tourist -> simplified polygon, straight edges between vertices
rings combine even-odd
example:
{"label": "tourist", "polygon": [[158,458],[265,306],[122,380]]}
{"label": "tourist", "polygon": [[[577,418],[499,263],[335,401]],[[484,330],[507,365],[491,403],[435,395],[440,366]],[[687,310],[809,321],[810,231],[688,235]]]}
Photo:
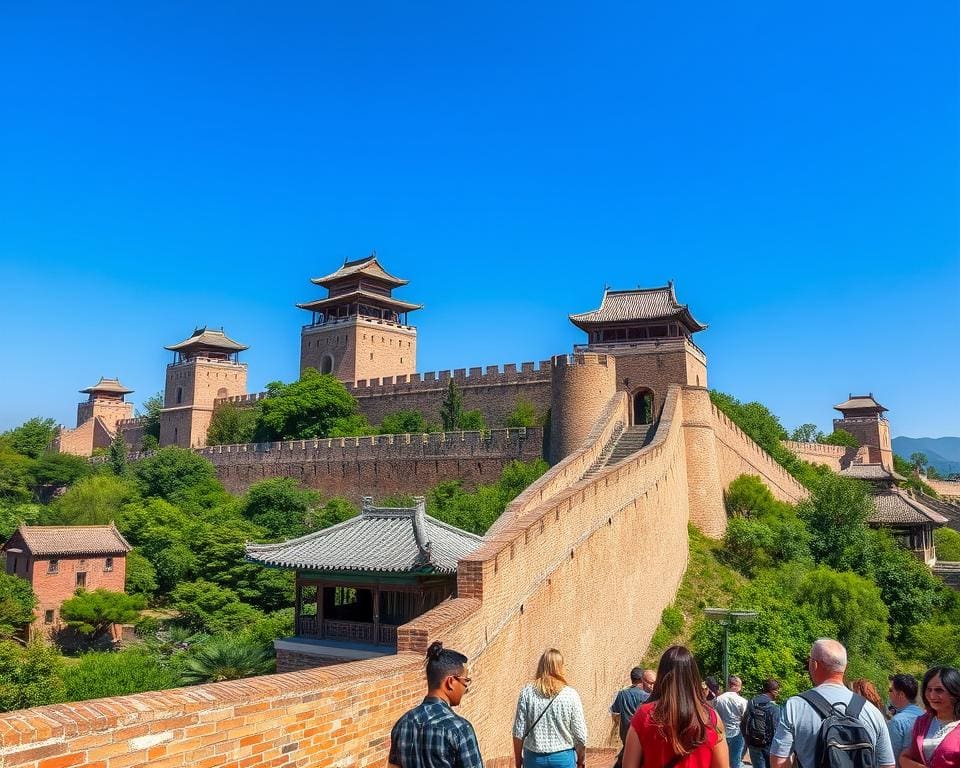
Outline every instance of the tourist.
{"label": "tourist", "polygon": [[[865,678],[859,678],[851,681],[850,686],[851,690],[864,698],[872,704],[883,714],[885,718],[888,716],[887,709],[882,700],[876,687],[872,682]],[[896,752],[894,754],[896,758]]]}
{"label": "tourist", "polygon": [[753,768],[770,768],[770,747],[780,719],[780,708],[776,703],[780,690],[780,683],[774,679],[769,679],[764,682],[761,693],[751,699],[748,703],[741,726],[741,728]]}
{"label": "tourist", "polygon": [[641,764],[649,768],[728,768],[728,752],[726,740],[721,737],[722,729],[718,715],[704,700],[700,675],[695,659],[688,649],[682,646],[671,646],[661,656],[654,688],[649,700],[640,706],[631,723],[624,750],[623,768],[640,768]]}
{"label": "tourist", "polygon": [[587,730],[582,704],[577,691],[567,684],[563,658],[557,649],[549,649],[543,653],[538,663],[535,680],[523,687],[518,700],[513,730],[514,755],[516,768],[537,768],[542,767],[571,768],[584,765]]}
{"label": "tourist", "polygon": [[723,725],[729,752],[730,768],[740,768],[744,749],[744,738],[741,732],[741,722],[746,712],[748,702],[740,693],[743,684],[739,677],[731,675],[727,681],[727,690],[714,700],[713,705]]}
{"label": "tourist", "polygon": [[848,765],[859,765],[868,760],[881,768],[894,766],[894,759],[884,716],[875,706],[846,687],[843,682],[847,661],[847,650],[836,640],[821,638],[813,644],[807,662],[808,673],[815,687],[811,690],[788,699],[784,707],[770,750],[772,768],[789,768],[791,754],[795,754],[799,768],[814,768],[818,765],[817,752],[821,724],[825,715],[837,711],[847,712],[859,722],[859,734],[848,728],[848,735],[856,736],[856,740],[848,743],[833,742],[833,749],[843,751],[849,759]]}
{"label": "tourist", "polygon": [[[611,714],[615,727],[618,727],[622,745],[626,740],[626,735],[633,717],[638,707],[648,699],[655,683],[656,673],[652,670],[645,670],[635,666],[630,673],[631,685],[619,691],[611,707]],[[622,746],[614,768],[619,768],[622,762],[623,749]]]}
{"label": "tourist", "polygon": [[444,649],[440,641],[431,644],[427,652],[426,663],[427,694],[422,703],[404,714],[392,728],[388,763],[397,768],[484,768],[474,730],[470,722],[454,713],[452,708],[459,704],[471,681],[467,671],[467,656],[450,649]]}
{"label": "tourist", "polygon": [[915,722],[923,713],[922,709],[915,704],[919,686],[915,677],[908,674],[896,674],[890,677],[890,684],[888,690],[888,698],[893,714],[888,723],[888,729],[894,756],[898,766],[900,765],[900,756],[906,747]]}
{"label": "tourist", "polygon": [[925,675],[921,684],[921,698],[926,711],[915,721],[909,743],[900,756],[901,768],[958,768],[960,763],[960,672],[956,667],[932,667]]}
{"label": "tourist", "polygon": [[706,701],[712,705],[715,700],[718,696],[720,692],[720,688],[719,683],[716,678],[712,676],[707,676],[704,681],[704,684]]}

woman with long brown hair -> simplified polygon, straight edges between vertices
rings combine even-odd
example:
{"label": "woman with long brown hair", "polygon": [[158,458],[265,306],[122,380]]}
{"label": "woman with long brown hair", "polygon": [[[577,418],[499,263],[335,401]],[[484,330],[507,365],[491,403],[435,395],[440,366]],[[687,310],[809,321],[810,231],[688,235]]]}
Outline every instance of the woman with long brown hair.
{"label": "woman with long brown hair", "polygon": [[539,660],[535,679],[523,688],[518,701],[513,731],[515,766],[530,768],[572,768],[584,765],[587,731],[581,700],[576,690],[567,684],[563,658],[557,649],[547,649]]}
{"label": "woman with long brown hair", "polygon": [[696,662],[689,650],[682,646],[671,646],[661,656],[657,673],[657,681],[649,700],[637,710],[628,733],[623,760],[624,768],[661,768],[728,768],[729,754],[717,713],[705,703],[700,673]]}
{"label": "woman with long brown hair", "polygon": [[853,692],[861,696],[875,706],[887,720],[889,719],[887,708],[880,696],[878,691],[874,684],[869,680],[865,678],[858,678],[850,682],[850,687]]}

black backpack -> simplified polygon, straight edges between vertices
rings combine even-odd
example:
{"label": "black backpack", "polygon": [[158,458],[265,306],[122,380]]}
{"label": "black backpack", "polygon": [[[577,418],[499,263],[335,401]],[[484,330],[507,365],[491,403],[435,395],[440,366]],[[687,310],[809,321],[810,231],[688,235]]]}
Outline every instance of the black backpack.
{"label": "black backpack", "polygon": [[763,749],[768,748],[773,741],[775,729],[774,720],[774,704],[769,701],[758,701],[758,697],[751,700],[748,704],[747,709],[741,722],[741,731],[748,746]]}
{"label": "black backpack", "polygon": [[876,768],[875,740],[873,735],[859,716],[866,702],[863,697],[853,694],[849,703],[845,706],[836,704],[832,705],[821,695],[811,690],[800,695],[822,718],[816,746],[816,766],[806,766],[802,768]]}

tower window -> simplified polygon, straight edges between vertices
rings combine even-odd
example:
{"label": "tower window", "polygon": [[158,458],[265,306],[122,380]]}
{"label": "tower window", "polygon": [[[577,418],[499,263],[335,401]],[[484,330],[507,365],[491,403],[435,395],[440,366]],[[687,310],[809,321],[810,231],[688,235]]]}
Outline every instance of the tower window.
{"label": "tower window", "polygon": [[370,360],[372,361],[374,357],[374,353],[371,352],[370,355]]}
{"label": "tower window", "polygon": [[104,564],[104,572],[112,572],[114,568],[114,561],[113,557],[106,557]]}
{"label": "tower window", "polygon": [[59,559],[52,559],[48,561],[48,565],[47,572],[50,574],[57,574],[59,571]]}
{"label": "tower window", "polygon": [[177,387],[176,391],[176,395],[175,399],[177,404],[180,404],[182,401],[183,390],[182,387]]}
{"label": "tower window", "polygon": [[44,613],[44,624],[53,624],[54,618],[54,610],[50,609],[46,609]]}
{"label": "tower window", "polygon": [[86,588],[86,572],[78,572],[75,574],[76,578],[76,588]]}
{"label": "tower window", "polygon": [[323,374],[328,374],[332,373],[333,363],[334,363],[332,355],[326,353],[321,360],[321,367],[320,372]]}

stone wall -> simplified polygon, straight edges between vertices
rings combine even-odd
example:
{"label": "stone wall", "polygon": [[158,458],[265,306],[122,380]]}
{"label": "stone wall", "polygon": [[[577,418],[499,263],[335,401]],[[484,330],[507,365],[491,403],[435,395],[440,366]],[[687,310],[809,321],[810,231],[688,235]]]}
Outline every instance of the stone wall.
{"label": "stone wall", "polygon": [[942,497],[949,499],[960,499],[960,481],[937,480],[927,477],[923,480],[929,485]]}
{"label": "stone wall", "polygon": [[[695,500],[714,536],[718,534],[711,510],[722,509],[721,491],[741,470],[760,475],[780,498],[797,499],[803,491],[746,436],[703,402],[705,391],[675,387],[668,393],[653,442],[626,460],[581,479],[626,411],[625,394],[613,395],[587,442],[519,496],[487,535],[481,548],[458,566],[458,595],[398,630],[398,655],[242,681],[21,711],[0,716],[0,767],[61,768],[84,764],[105,768],[189,766],[203,768],[311,765],[358,768],[384,764],[392,722],[422,696],[422,653],[433,638],[467,653],[474,682],[461,710],[475,724],[485,757],[490,760],[511,754],[510,731],[516,692],[533,673],[537,658],[546,647],[556,646],[565,653],[570,680],[583,697],[592,746],[605,745],[610,729],[608,705],[628,669],[641,660],[664,607],[671,602],[687,564],[687,523]],[[690,484],[707,477],[712,499],[693,499]],[[708,471],[712,455],[718,467]]]}
{"label": "stone wall", "polygon": [[56,452],[67,453],[79,456],[90,456],[96,448],[108,448],[112,441],[113,435],[101,418],[92,418],[72,430],[61,426],[50,447]]}

